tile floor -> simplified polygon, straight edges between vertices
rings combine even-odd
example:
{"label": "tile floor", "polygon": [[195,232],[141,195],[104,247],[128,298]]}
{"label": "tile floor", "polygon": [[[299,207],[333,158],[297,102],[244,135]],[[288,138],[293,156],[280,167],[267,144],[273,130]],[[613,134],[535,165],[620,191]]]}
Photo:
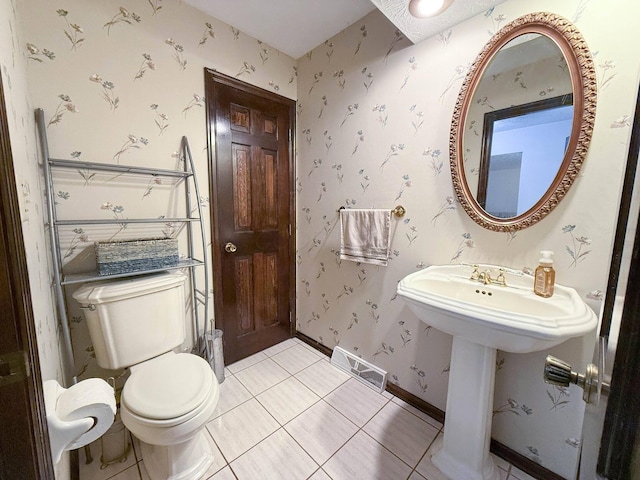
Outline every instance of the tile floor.
{"label": "tile floor", "polygon": [[[442,424],[387,392],[380,394],[332,366],[328,357],[297,339],[290,339],[229,366],[225,370],[225,381],[221,384],[220,399],[214,417],[205,427],[215,455],[215,462],[205,477],[212,480],[295,480],[299,479],[322,480],[393,480],[398,479],[421,480],[440,480],[445,479],[429,460],[428,450],[438,436],[442,434]],[[149,480],[138,444],[134,438],[132,451],[125,462],[100,468],[100,441],[92,445],[93,462],[86,465],[84,451],[80,449],[80,480]],[[530,476],[496,457],[502,480],[534,480]]]}

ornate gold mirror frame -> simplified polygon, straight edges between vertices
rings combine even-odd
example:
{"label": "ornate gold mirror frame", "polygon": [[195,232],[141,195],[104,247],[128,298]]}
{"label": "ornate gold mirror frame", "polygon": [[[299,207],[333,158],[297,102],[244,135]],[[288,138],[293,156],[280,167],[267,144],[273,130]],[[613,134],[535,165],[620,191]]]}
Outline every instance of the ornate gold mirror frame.
{"label": "ornate gold mirror frame", "polygon": [[[508,24],[493,36],[480,53],[468,72],[460,90],[454,110],[450,133],[450,165],[454,189],[461,204],[469,216],[477,223],[487,229],[503,232],[511,232],[523,229],[535,224],[552,211],[566,194],[579,172],[587,152],[591,138],[595,119],[597,89],[595,71],[591,54],[585,41],[581,34],[573,24],[564,18],[554,14],[542,12],[525,15]],[[574,110],[570,137],[562,163],[556,176],[547,190],[533,207],[522,214],[511,218],[500,218],[490,215],[479,205],[470,189],[465,175],[464,162],[463,134],[468,113],[477,87],[491,61],[500,49],[510,41],[521,35],[533,33],[545,35],[555,42],[565,57],[570,74],[574,101]]]}

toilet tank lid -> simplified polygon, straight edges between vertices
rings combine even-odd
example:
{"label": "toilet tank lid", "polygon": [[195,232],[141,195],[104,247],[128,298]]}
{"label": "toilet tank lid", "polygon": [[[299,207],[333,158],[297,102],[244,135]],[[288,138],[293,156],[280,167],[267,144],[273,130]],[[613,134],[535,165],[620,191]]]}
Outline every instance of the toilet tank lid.
{"label": "toilet tank lid", "polygon": [[180,273],[166,273],[145,275],[116,280],[110,280],[88,283],[83,285],[73,293],[73,297],[82,304],[91,303],[104,303],[138,296],[142,294],[148,294],[173,288],[180,285],[184,284],[186,276]]}

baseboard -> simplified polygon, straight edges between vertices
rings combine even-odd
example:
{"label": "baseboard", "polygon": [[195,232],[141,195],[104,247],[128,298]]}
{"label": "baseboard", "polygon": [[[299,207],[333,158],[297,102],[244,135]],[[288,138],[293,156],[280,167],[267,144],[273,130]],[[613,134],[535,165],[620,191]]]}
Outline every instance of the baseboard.
{"label": "baseboard", "polygon": [[497,456],[505,460],[527,474],[539,480],[566,480],[565,478],[547,469],[539,464],[493,439],[491,439],[490,450],[493,453]]}
{"label": "baseboard", "polygon": [[295,333],[296,338],[313,347],[323,353],[329,357],[331,357],[333,351],[334,350],[321,344],[315,340],[299,332]]}
{"label": "baseboard", "polygon": [[[508,462],[522,471],[538,480],[566,480],[565,478],[551,471],[508,447],[491,438],[490,450],[492,453]],[[445,419],[445,412],[429,403],[417,396],[403,389],[396,385],[388,383],[386,390],[392,394],[406,402],[435,419],[443,423]],[[332,349],[323,345],[309,337],[297,331],[295,336],[305,343],[315,348],[330,357],[332,353]]]}
{"label": "baseboard", "polygon": [[445,415],[444,411],[434,406],[417,396],[405,390],[394,384],[388,383],[386,390],[397,397],[413,406],[438,421],[444,424]]}

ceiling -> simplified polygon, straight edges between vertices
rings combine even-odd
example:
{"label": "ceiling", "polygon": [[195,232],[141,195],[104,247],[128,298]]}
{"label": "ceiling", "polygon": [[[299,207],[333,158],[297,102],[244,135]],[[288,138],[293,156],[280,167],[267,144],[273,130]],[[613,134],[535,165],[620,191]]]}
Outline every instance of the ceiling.
{"label": "ceiling", "polygon": [[370,0],[410,41],[416,43],[446,30],[463,21],[507,0],[454,0],[452,5],[446,11],[435,17],[420,19],[412,16],[408,10],[409,0]]}
{"label": "ceiling", "polygon": [[506,0],[456,0],[448,10],[434,18],[418,19],[411,16],[407,10],[408,0],[218,0],[183,0],[196,8],[297,59],[377,8],[414,44]]}
{"label": "ceiling", "polygon": [[376,8],[369,0],[183,0],[196,8],[285,53],[296,59],[354,23]]}

